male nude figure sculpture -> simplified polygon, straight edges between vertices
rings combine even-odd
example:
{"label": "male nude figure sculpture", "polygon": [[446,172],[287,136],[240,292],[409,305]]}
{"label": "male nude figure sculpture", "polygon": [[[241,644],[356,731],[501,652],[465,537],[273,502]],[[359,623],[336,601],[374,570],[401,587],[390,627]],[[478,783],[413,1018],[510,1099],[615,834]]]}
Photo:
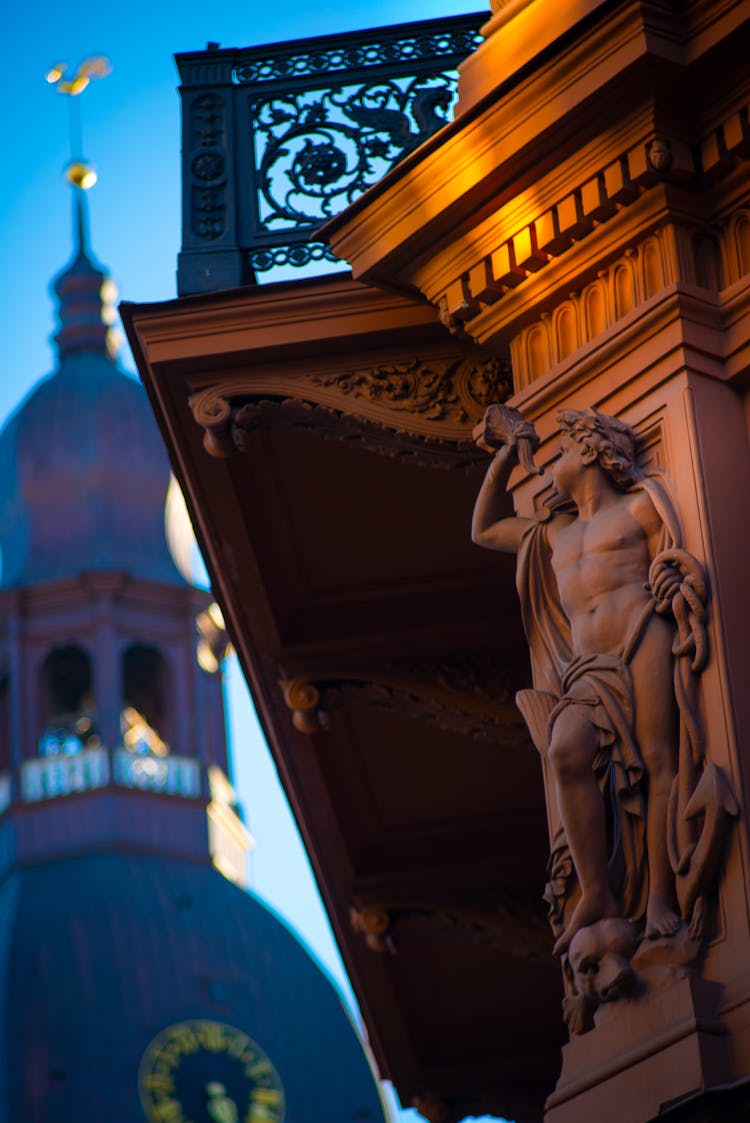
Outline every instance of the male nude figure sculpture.
{"label": "male nude figure sculpture", "polygon": [[[672,648],[674,627],[656,612],[648,578],[652,560],[664,546],[665,523],[637,469],[634,432],[623,422],[592,411],[561,410],[558,415],[562,433],[560,453],[552,472],[557,491],[566,503],[545,522],[542,538],[531,548],[528,539],[540,529],[538,520],[504,516],[503,492],[518,457],[518,439],[536,438],[530,424],[510,432],[496,406],[488,409],[481,445],[498,448],[476,501],[472,530],[473,542],[491,549],[526,554],[533,548],[549,571],[549,595],[536,596],[534,607],[523,613],[533,659],[536,645],[544,644],[556,669],[556,682],[542,684],[559,699],[550,714],[548,754],[556,780],[559,807],[582,896],[554,949],[563,955],[578,930],[609,917],[623,916],[623,902],[614,895],[608,877],[609,850],[605,801],[595,770],[603,752],[618,765],[624,799],[632,792],[645,802],[645,844],[648,872],[645,936],[655,938],[674,934],[680,924],[666,842],[668,797],[676,769],[676,724]],[[549,613],[547,639],[532,636],[538,625],[529,615]],[[524,578],[519,557],[519,589]]]}

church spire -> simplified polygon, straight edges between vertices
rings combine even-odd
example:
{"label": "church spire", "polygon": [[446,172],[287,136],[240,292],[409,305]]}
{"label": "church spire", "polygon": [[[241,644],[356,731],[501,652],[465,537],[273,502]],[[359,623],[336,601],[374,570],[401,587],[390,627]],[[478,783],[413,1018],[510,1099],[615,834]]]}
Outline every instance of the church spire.
{"label": "church spire", "polygon": [[90,84],[91,79],[105,77],[112,69],[107,59],[97,56],[85,60],[71,76],[67,76],[67,64],[57,64],[46,75],[48,82],[67,98],[69,111],[70,159],[64,173],[73,191],[73,231],[74,253],[72,263],[55,279],[53,287],[58,298],[60,327],[55,336],[60,360],[78,353],[92,353],[114,358],[116,350],[111,329],[114,318],[113,300],[114,286],[108,274],[97,266],[90,257],[88,211],[86,193],[96,183],[97,177],[93,165],[83,157],[81,121],[78,97]]}

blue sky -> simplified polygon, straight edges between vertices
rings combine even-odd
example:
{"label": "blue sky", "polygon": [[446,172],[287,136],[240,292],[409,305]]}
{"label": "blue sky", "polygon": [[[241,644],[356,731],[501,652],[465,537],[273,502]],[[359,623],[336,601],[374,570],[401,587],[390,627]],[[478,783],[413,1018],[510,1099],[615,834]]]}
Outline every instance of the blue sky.
{"label": "blue sky", "polygon": [[[174,52],[203,49],[209,40],[236,47],[476,10],[481,4],[462,5],[459,0],[384,0],[376,7],[365,0],[331,3],[308,0],[288,5],[224,0],[220,3],[133,0],[127,5],[18,0],[3,11],[4,163],[0,177],[0,246],[2,250],[0,325],[4,361],[0,389],[0,422],[38,380],[55,366],[50,338],[55,326],[49,283],[71,255],[71,199],[62,172],[68,158],[67,101],[44,82],[44,72],[63,59],[75,67],[85,56],[105,54],[114,67],[107,79],[93,83],[82,99],[84,148],[99,170],[99,183],[89,194],[93,253],[110,270],[123,298],[137,302],[174,298],[176,258],[180,243],[179,108]],[[255,889],[299,932],[346,992],[347,985],[301,846],[236,665],[230,664],[227,675],[227,698],[236,780],[258,848],[253,860]],[[123,350],[122,365],[134,370],[129,354]],[[404,1120],[418,1117],[405,1111]]]}

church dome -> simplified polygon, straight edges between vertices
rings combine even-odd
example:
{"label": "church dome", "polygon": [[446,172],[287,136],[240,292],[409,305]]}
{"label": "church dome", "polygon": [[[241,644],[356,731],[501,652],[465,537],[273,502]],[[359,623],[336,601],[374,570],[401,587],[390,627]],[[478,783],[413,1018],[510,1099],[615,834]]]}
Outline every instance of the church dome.
{"label": "church dome", "polygon": [[56,336],[59,354],[58,369],[34,389],[0,433],[0,548],[2,552],[1,587],[28,585],[94,570],[125,570],[135,577],[174,583],[181,581],[168,552],[164,531],[164,505],[169,479],[169,463],[142,386],[118,368],[111,354],[106,273],[93,264],[81,246],[73,263],[58,277],[54,287],[60,303],[60,328]]}
{"label": "church dome", "polygon": [[[376,1083],[350,1019],[331,983],[296,939],[272,913],[209,866],[166,857],[98,853],[13,872],[0,890],[0,971],[5,978],[7,997],[0,1037],[0,1122],[36,1123],[133,1123],[147,1119],[204,1123],[231,1118],[290,1123],[383,1123],[384,1111]],[[211,1103],[217,1087],[223,1088],[224,1115]]]}

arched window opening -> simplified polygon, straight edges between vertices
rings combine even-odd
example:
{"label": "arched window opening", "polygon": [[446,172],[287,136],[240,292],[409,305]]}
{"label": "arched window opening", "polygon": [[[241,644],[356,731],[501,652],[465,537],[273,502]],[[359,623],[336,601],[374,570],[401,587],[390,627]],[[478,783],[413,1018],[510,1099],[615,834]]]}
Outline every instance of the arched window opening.
{"label": "arched window opening", "polygon": [[161,756],[169,752],[167,741],[171,689],[169,668],[164,656],[155,648],[140,644],[134,644],[125,651],[122,660],[122,686],[123,708],[121,719],[121,727],[124,747],[136,753],[150,753]]}
{"label": "arched window opening", "polygon": [[44,756],[76,753],[84,749],[97,748],[101,742],[95,724],[95,709],[91,660],[84,650],[74,644],[52,650],[45,659],[40,670],[39,693],[41,708],[41,732],[39,740],[39,753]]}
{"label": "arched window opening", "polygon": [[10,712],[10,677],[8,671],[0,666],[0,772],[7,771],[10,766],[11,756],[10,747],[11,735]]}

